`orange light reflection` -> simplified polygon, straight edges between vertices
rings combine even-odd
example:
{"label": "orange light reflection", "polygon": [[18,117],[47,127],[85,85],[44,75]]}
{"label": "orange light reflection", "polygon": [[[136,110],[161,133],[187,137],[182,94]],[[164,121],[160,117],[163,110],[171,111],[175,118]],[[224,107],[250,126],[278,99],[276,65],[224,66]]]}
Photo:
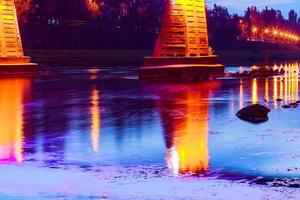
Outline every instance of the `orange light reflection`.
{"label": "orange light reflection", "polygon": [[14,161],[21,162],[23,161],[23,142],[24,138],[23,129],[24,124],[23,113],[24,113],[23,106],[24,101],[23,97],[28,94],[29,90],[29,80],[25,79],[0,79],[0,122],[0,162],[10,162]]}
{"label": "orange light reflection", "polygon": [[239,98],[239,106],[241,110],[244,106],[244,92],[243,85],[243,81],[241,78],[240,83]]}
{"label": "orange light reflection", "polygon": [[[164,125],[167,148],[166,160],[168,169],[175,175],[185,174],[189,173],[194,174],[201,174],[209,170],[208,132],[209,128],[208,124],[209,110],[209,101],[207,100],[209,97],[210,89],[215,88],[218,84],[212,82],[208,84],[206,83],[197,85],[196,90],[185,89],[181,90],[175,86],[171,89],[160,94],[164,96],[169,95],[171,100],[165,100],[165,98],[158,100],[157,104],[161,117],[162,122]],[[175,115],[177,112],[181,113],[180,117]]]}
{"label": "orange light reflection", "polygon": [[[284,104],[295,102],[299,100],[299,63],[293,63],[291,64],[281,65],[279,69],[285,69],[285,75],[281,77],[274,77],[270,80],[272,78],[260,79],[255,78],[251,80],[251,100],[254,105],[256,103],[263,98],[269,103],[271,97],[274,104],[274,108],[277,109],[281,107]],[[240,81],[239,90],[239,99],[241,108],[245,99],[245,93],[244,89],[247,82],[243,81]],[[260,84],[264,84],[264,89],[259,87]],[[278,69],[278,66],[274,65],[276,66],[272,67]],[[282,98],[283,102],[277,100]],[[259,96],[259,94],[263,94],[265,96]]]}
{"label": "orange light reflection", "polygon": [[91,129],[91,133],[92,145],[93,151],[98,152],[99,150],[99,146],[100,128],[100,119],[99,102],[100,98],[99,96],[99,92],[96,87],[93,87],[91,99],[91,114],[92,120]]}
{"label": "orange light reflection", "polygon": [[252,103],[255,104],[257,103],[258,99],[258,91],[257,84],[257,80],[255,77],[252,81]]}

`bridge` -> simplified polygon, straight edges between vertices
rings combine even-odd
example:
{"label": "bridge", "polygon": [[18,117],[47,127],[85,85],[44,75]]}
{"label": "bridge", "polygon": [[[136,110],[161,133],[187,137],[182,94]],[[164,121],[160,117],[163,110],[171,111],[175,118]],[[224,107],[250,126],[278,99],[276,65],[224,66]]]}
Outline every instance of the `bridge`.
{"label": "bridge", "polygon": [[16,9],[14,4],[14,0],[1,0],[0,3],[0,69],[3,70],[14,69],[18,70],[20,66],[29,70],[31,68],[36,66],[36,64],[30,63],[30,57],[24,56],[22,45],[18,23],[16,13]]}
{"label": "bridge", "polygon": [[[217,56],[213,55],[209,47],[206,17],[204,0],[169,0],[167,3],[163,21],[158,39],[156,43],[154,52],[152,57],[145,58],[145,65],[139,69],[141,78],[160,78],[167,79],[171,78],[180,79],[189,79],[194,80],[203,78],[222,76],[224,69],[222,65],[218,63]],[[0,0],[0,69],[10,69],[22,66],[33,67],[37,65],[30,63],[30,57],[24,56],[14,2],[14,0]]]}

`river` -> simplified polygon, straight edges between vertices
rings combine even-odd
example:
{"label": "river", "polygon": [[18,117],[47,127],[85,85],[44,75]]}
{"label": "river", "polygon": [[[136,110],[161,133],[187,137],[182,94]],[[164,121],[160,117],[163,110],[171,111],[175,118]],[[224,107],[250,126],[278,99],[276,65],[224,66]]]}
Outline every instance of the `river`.
{"label": "river", "polygon": [[[58,68],[41,70],[40,75],[34,77],[0,78],[0,199],[141,199],[252,199],[300,199],[300,109],[282,109],[283,105],[299,100],[299,64],[286,65],[287,73],[283,76],[268,78],[226,78],[195,83],[159,83],[138,80],[137,71],[130,68],[81,69],[83,68],[66,69]],[[269,121],[261,124],[253,124],[239,120],[235,115],[241,108],[258,102],[270,108]],[[241,68],[226,67],[227,71],[241,70]]]}

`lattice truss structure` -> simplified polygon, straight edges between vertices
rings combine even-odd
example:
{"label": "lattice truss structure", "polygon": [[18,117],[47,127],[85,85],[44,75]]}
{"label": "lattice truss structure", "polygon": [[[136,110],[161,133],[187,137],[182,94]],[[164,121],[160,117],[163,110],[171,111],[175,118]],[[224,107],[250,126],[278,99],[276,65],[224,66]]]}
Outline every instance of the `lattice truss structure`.
{"label": "lattice truss structure", "polygon": [[0,0],[0,58],[3,57],[3,58],[10,57],[24,57],[21,39],[19,29],[14,1],[15,0]]}
{"label": "lattice truss structure", "polygon": [[205,0],[168,0],[164,17],[160,32],[159,37],[156,44],[154,56],[157,57],[162,57],[166,56],[175,57],[192,57],[209,55],[209,49],[208,36],[206,15],[205,6]]}

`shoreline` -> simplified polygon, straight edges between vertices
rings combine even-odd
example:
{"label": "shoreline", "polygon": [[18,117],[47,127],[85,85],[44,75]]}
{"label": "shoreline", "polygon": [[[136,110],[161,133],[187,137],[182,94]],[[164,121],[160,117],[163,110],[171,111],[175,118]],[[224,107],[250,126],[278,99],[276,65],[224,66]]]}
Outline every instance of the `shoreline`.
{"label": "shoreline", "polygon": [[[113,67],[123,68],[125,66],[136,66],[134,67],[142,66],[144,61],[144,57],[151,55],[152,50],[71,50],[31,49],[25,49],[25,55],[30,56],[33,62],[39,63],[40,67]],[[240,66],[263,65],[268,65],[281,64],[300,60],[300,51],[292,50],[291,51],[283,50],[273,51],[269,50],[263,51],[255,51],[245,50],[241,51],[237,50],[219,50],[214,52],[219,56],[220,63],[226,66]]]}

